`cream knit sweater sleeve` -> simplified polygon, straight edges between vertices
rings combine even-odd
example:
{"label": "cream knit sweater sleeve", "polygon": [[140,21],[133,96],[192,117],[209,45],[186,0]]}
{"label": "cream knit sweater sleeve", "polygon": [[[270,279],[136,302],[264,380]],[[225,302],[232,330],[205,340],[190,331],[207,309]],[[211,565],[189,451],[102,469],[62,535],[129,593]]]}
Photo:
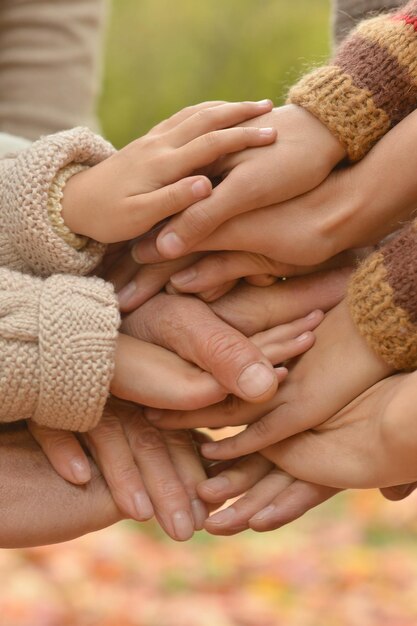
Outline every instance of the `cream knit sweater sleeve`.
{"label": "cream knit sweater sleeve", "polygon": [[111,285],[95,277],[88,278],[65,275],[56,275],[43,279],[0,268],[0,421],[9,422],[30,417],[41,425],[69,430],[84,431],[93,427],[101,417],[107,397],[114,366],[114,356],[119,318],[117,302]]}
{"label": "cream knit sweater sleeve", "polygon": [[81,164],[92,166],[113,154],[114,148],[100,137],[85,128],[75,128],[70,130],[44,137],[13,157],[0,160],[0,266],[45,277],[54,273],[89,274],[101,260],[105,247],[90,239],[80,250],[60,236],[50,219],[48,208],[51,197],[51,189],[60,173],[69,165]]}

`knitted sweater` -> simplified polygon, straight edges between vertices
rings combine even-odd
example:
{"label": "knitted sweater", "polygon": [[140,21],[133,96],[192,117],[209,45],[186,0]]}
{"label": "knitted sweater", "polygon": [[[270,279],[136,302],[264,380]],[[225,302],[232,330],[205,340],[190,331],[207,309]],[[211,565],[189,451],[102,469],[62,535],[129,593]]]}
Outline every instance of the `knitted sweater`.
{"label": "knitted sweater", "polygon": [[0,421],[12,421],[29,417],[46,426],[83,431],[93,427],[101,417],[113,372],[114,356],[119,318],[117,302],[112,286],[97,278],[77,276],[91,272],[101,259],[104,247],[90,240],[79,252],[58,235],[49,218],[50,190],[58,173],[70,163],[93,165],[113,153],[113,147],[87,129],[77,128],[41,139],[16,157],[0,160],[0,352],[1,356],[0,373]]}
{"label": "knitted sweater", "polygon": [[[289,101],[305,108],[321,120],[345,147],[351,160],[361,159],[381,137],[417,107],[417,0],[406,3],[396,12],[365,20],[343,41],[331,63],[305,76],[289,93]],[[349,287],[348,296],[352,316],[359,330],[374,350],[396,369],[417,368],[417,219],[367,259],[354,274]],[[385,2],[338,0],[348,11],[360,11],[385,8],[391,3]]]}

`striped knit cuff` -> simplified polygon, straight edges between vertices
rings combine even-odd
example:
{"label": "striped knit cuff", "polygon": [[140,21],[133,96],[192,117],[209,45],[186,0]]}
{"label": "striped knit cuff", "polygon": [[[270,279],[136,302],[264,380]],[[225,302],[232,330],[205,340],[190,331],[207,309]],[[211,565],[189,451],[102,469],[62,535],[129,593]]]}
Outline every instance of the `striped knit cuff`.
{"label": "striped knit cuff", "polygon": [[417,227],[414,223],[400,231],[398,235],[379,250],[368,257],[355,273],[349,286],[348,295],[351,313],[359,330],[373,350],[377,353],[390,365],[398,370],[417,368]]}
{"label": "striped knit cuff", "polygon": [[384,134],[417,107],[417,66],[415,60],[417,56],[417,0],[412,0],[398,13],[365,21],[344,41],[330,65],[316,70],[306,76],[289,91],[288,102],[305,108],[322,121],[344,146],[350,159],[354,161],[361,159]]}

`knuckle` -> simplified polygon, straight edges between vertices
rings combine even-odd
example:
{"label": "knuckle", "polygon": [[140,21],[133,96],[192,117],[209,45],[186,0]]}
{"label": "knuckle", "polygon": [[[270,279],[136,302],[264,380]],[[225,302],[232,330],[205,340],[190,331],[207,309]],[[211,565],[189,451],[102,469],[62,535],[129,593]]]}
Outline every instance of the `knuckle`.
{"label": "knuckle", "polygon": [[255,438],[258,438],[263,440],[267,440],[271,437],[272,433],[271,426],[268,421],[264,419],[261,419],[251,424],[250,429]]}
{"label": "knuckle", "polygon": [[119,465],[113,465],[111,471],[113,475],[112,477],[113,489],[117,489],[120,494],[125,492],[129,489],[129,485],[135,485],[137,481],[139,473],[136,465],[123,463]]}
{"label": "knuckle", "polygon": [[175,430],[166,432],[165,437],[167,444],[176,448],[184,449],[188,450],[193,448],[193,443],[191,435],[188,431]]}
{"label": "knuckle", "polygon": [[155,480],[154,485],[155,485],[155,489],[164,499],[168,499],[172,500],[177,507],[178,501],[184,494],[183,489],[178,480],[172,479],[166,477],[162,477]]}
{"label": "knuckle", "polygon": [[176,212],[180,205],[180,195],[179,191],[176,186],[169,186],[166,190],[165,195],[164,204],[167,211],[172,212]]}
{"label": "knuckle", "polygon": [[240,337],[225,330],[221,330],[213,333],[208,339],[206,346],[208,356],[210,361],[216,363],[221,363],[240,362],[247,352],[247,347]]}
{"label": "knuckle", "polygon": [[220,139],[220,135],[218,131],[210,131],[204,135],[204,141],[207,147],[210,148],[214,147],[218,145]]}
{"label": "knuckle", "polygon": [[148,450],[158,450],[164,447],[163,440],[161,434],[158,429],[154,427],[149,425],[141,428],[131,435],[131,444],[133,449]]}
{"label": "knuckle", "polygon": [[123,434],[121,425],[117,417],[107,416],[101,420],[101,421],[96,427],[89,432],[89,436],[94,440],[98,442],[107,442],[117,440]]}
{"label": "knuckle", "polygon": [[191,207],[189,211],[184,214],[184,219],[187,228],[192,234],[204,236],[210,234],[216,227],[214,216],[201,205],[195,208]]}

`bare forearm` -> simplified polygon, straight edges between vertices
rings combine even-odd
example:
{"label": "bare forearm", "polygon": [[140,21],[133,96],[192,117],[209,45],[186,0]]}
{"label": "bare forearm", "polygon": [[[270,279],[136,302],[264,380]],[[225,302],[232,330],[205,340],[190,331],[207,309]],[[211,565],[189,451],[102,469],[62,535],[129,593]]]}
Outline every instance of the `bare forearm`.
{"label": "bare forearm", "polygon": [[0,538],[0,547],[5,548],[27,547],[66,541],[113,524],[121,517],[96,467],[93,465],[93,479],[87,486],[79,487],[69,484],[57,475],[42,452],[29,433],[24,425],[20,423],[11,427],[0,427],[0,497],[2,504]]}

